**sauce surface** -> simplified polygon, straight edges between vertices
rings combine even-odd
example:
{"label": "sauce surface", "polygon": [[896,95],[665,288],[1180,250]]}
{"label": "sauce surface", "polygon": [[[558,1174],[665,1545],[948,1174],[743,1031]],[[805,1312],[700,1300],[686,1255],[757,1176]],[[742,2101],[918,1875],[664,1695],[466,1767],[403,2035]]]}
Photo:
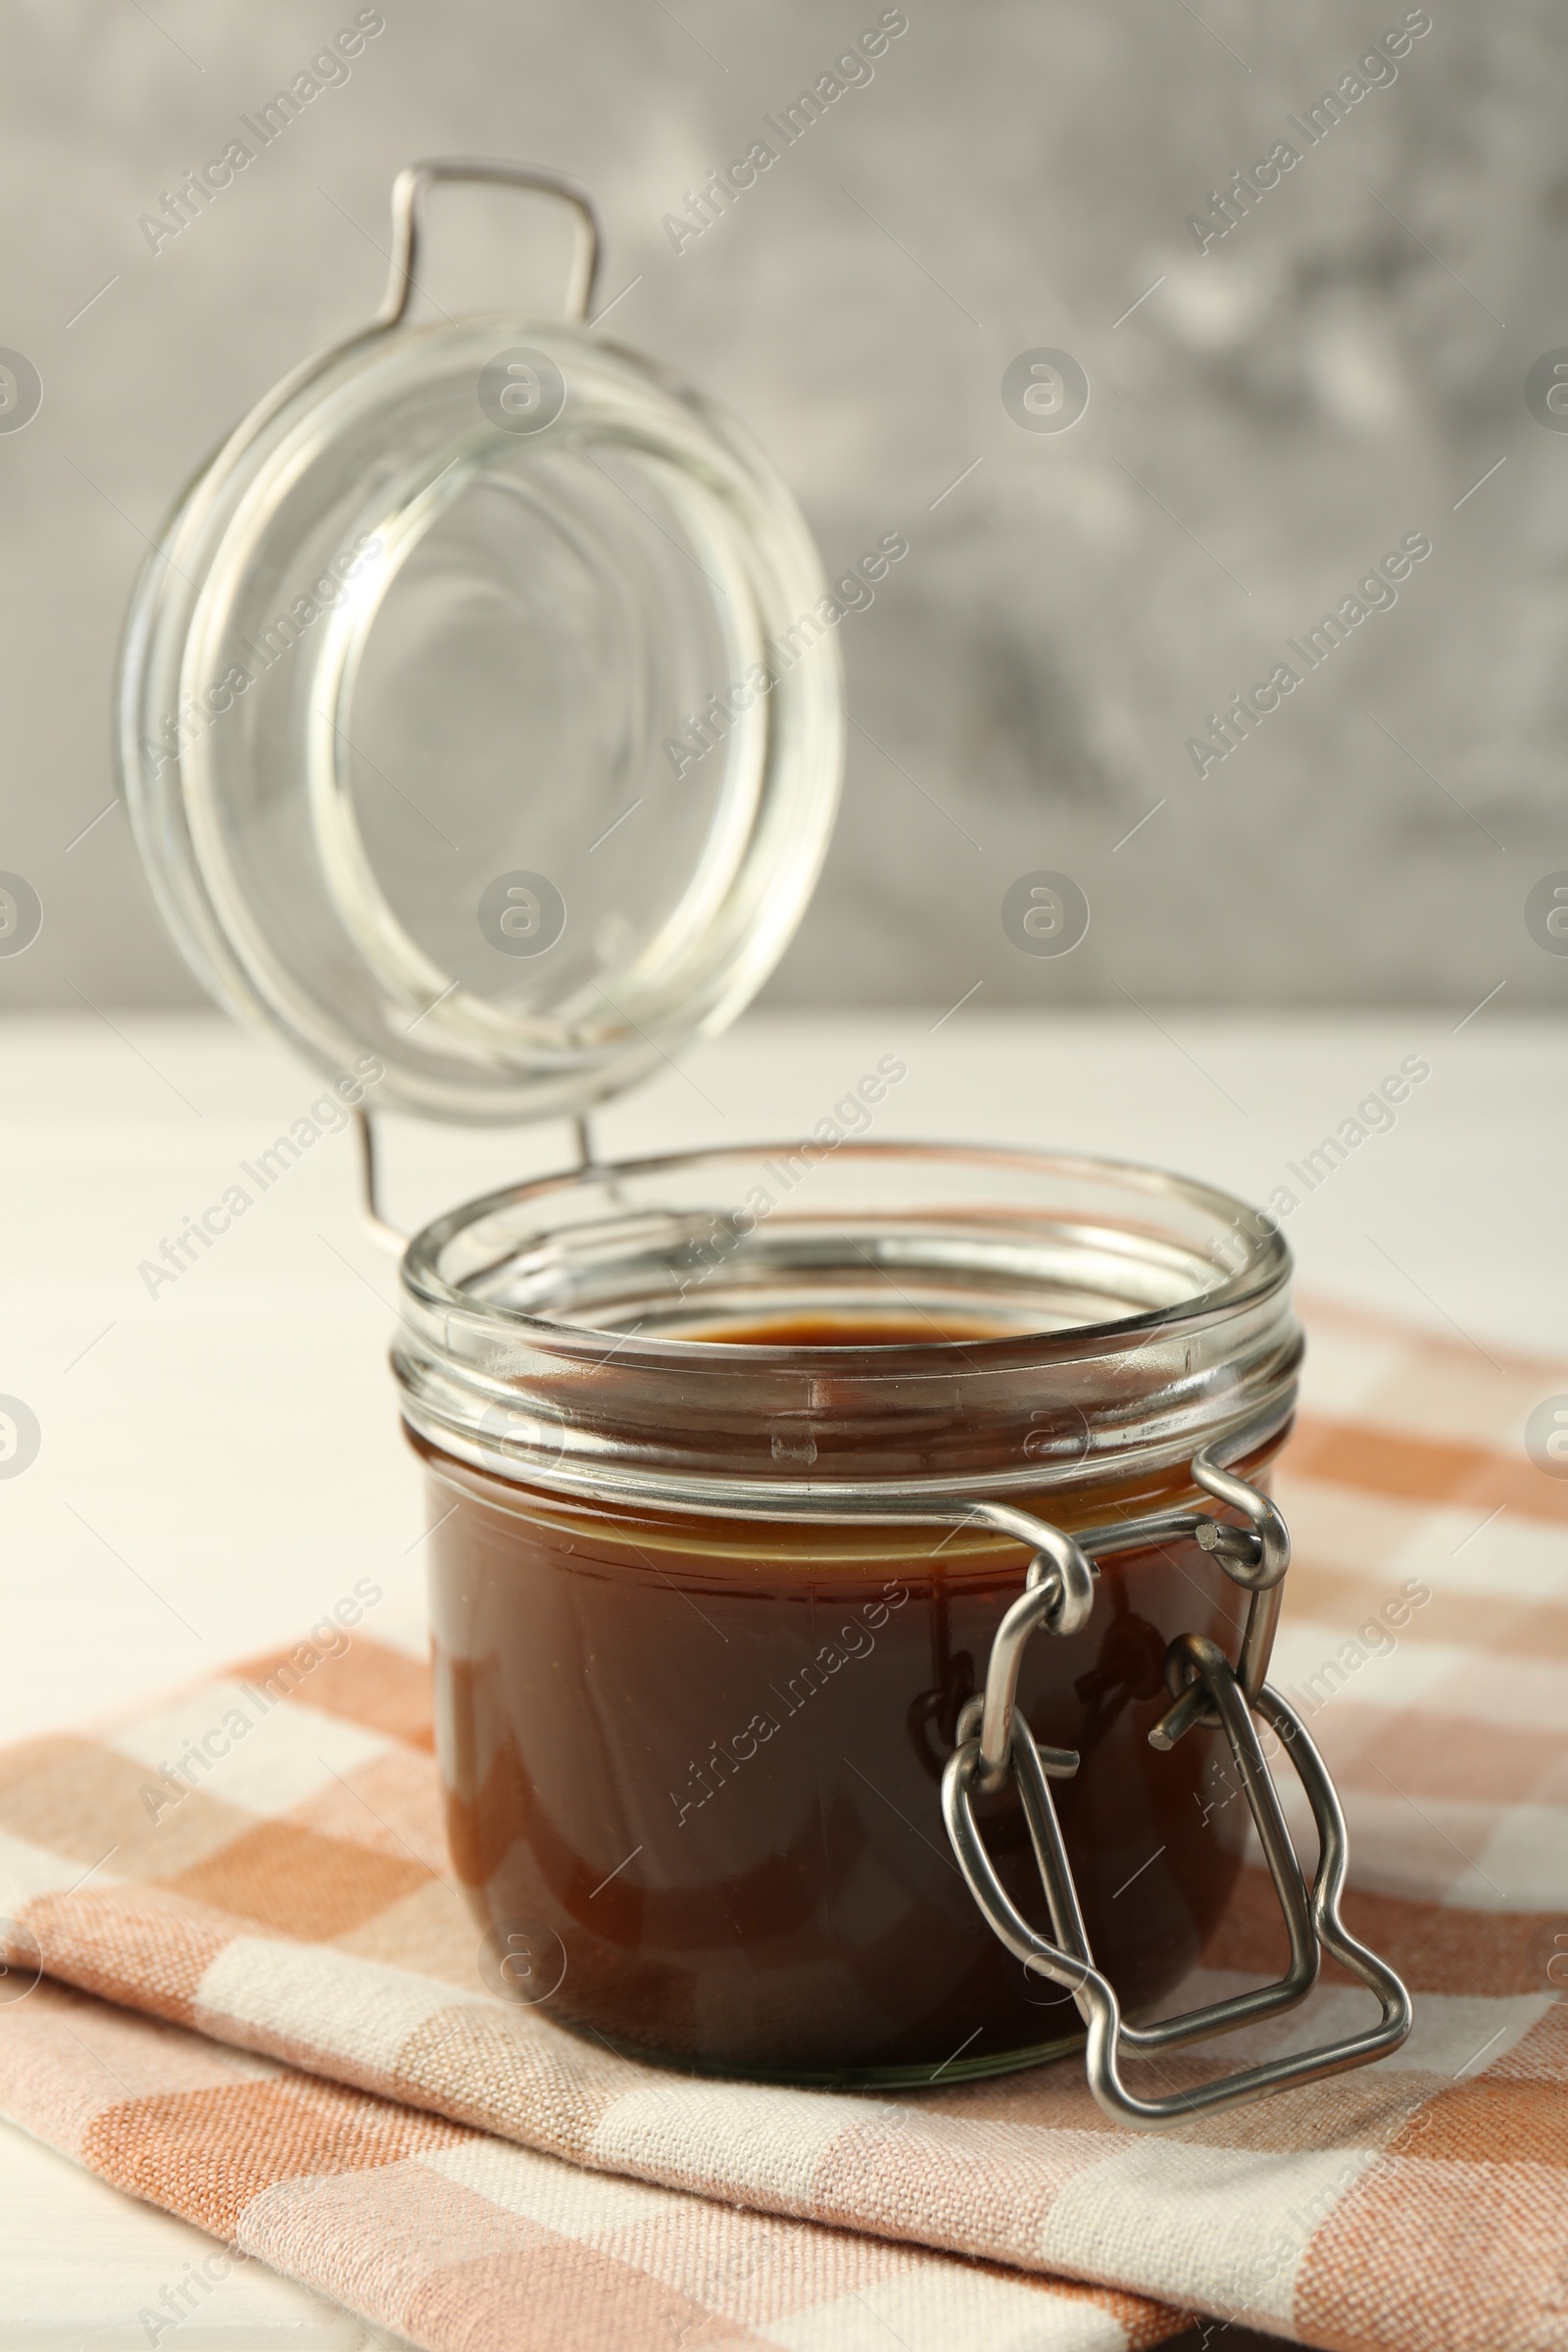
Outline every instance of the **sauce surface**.
{"label": "sauce surface", "polygon": [[681,1333],[683,1339],[713,1345],[803,1348],[899,1347],[965,1344],[1011,1336],[1011,1327],[982,1319],[929,1314],[917,1309],[899,1316],[883,1310],[857,1315],[848,1312],[765,1317],[713,1330],[695,1329]]}

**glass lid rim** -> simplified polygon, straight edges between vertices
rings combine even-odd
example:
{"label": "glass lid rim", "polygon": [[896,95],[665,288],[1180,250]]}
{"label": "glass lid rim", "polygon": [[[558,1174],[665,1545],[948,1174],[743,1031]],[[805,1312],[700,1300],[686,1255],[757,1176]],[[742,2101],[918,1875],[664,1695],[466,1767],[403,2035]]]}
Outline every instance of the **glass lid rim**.
{"label": "glass lid rim", "polygon": [[1041,1152],[1004,1145],[846,1140],[832,1151],[834,1160],[906,1160],[1019,1170],[1048,1176],[1110,1177],[1136,1196],[1172,1199],[1218,1211],[1249,1252],[1243,1264],[1220,1283],[1170,1304],[1113,1318],[994,1338],[819,1346],[616,1334],[612,1329],[553,1319],[472,1294],[439,1272],[439,1253],[463,1229],[509,1206],[561,1195],[597,1180],[654,1177],[728,1158],[764,1159],[801,1149],[798,1139],[736,1146],[720,1145],[580,1165],[493,1190],[427,1221],[408,1242],[400,1266],[400,1287],[411,1301],[443,1317],[459,1314],[588,1363],[612,1355],[617,1363],[652,1369],[720,1372],[831,1364],[835,1380],[941,1373],[946,1378],[1013,1371],[1051,1356],[1107,1352],[1105,1343],[1135,1345],[1143,1338],[1202,1327],[1267,1301],[1290,1287],[1294,1257],[1277,1223],[1264,1225],[1265,1213],[1224,1189],[1148,1162],[1092,1153]]}
{"label": "glass lid rim", "polygon": [[[750,426],[669,362],[580,320],[527,308],[498,305],[448,318],[374,324],[304,362],[260,399],[185,483],[136,582],[122,638],[117,694],[117,764],[137,846],[168,927],[207,991],[270,1032],[312,1065],[334,1076],[363,1049],[381,1055],[388,1105],[455,1124],[489,1125],[585,1113],[606,1098],[646,1081],[657,1054],[727,1025],[761,987],[799,926],[819,877],[839,805],[843,762],[841,653],[832,632],[821,633],[786,674],[769,678],[770,712],[789,738],[783,754],[770,753],[751,834],[739,851],[731,890],[766,888],[788,906],[778,924],[729,935],[725,920],[711,917],[683,949],[675,995],[658,1025],[645,1014],[592,1047],[582,1064],[551,1062],[524,1034],[518,1048],[475,1056],[453,1045],[437,1022],[420,1037],[434,1058],[407,1054],[379,1015],[392,987],[351,938],[356,975],[364,964],[371,1010],[349,1032],[336,998],[276,955],[274,923],[255,937],[234,912],[235,859],[192,790],[206,779],[206,736],[162,755],[148,774],[147,711],[179,698],[152,691],[167,671],[181,683],[224,559],[237,537],[276,527],[282,481],[300,445],[354,454],[367,422],[424,373],[443,385],[455,359],[504,333],[579,353],[596,385],[648,410],[689,470],[744,538],[770,519],[780,536],[767,576],[801,573],[802,594],[827,586],[820,552],[789,484]],[[402,1038],[450,995],[446,965],[428,988],[394,1005]],[[228,825],[233,782],[225,764],[210,789]],[[796,823],[782,833],[778,810],[787,806]],[[717,789],[736,801],[727,771]]]}

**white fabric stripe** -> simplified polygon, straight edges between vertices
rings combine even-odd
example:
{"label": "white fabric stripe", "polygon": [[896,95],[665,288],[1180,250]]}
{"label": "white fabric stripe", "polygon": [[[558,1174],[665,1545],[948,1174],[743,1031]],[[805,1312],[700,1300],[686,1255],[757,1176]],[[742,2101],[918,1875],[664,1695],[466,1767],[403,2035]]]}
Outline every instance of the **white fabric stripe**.
{"label": "white fabric stripe", "polygon": [[[1568,1525],[1529,1517],[1513,1505],[1489,1518],[1489,1506],[1480,1502],[1429,1508],[1390,1558],[1387,1574],[1395,1585],[1415,1575],[1436,1591],[1532,1602],[1568,1600]],[[1485,1612],[1477,1620],[1477,1641],[1485,1643]]]}
{"label": "white fabric stripe", "polygon": [[1350,1332],[1330,1322],[1313,1318],[1308,1311],[1309,1338],[1303,1377],[1303,1411],[1342,1421],[1360,1418],[1363,1409],[1389,1396],[1411,1360],[1410,1343],[1396,1336],[1378,1337]]}
{"label": "white fabric stripe", "polygon": [[[1308,1718],[1325,1703],[1372,1704],[1392,1710],[1415,1708],[1447,1718],[1459,1717],[1521,1731],[1539,1731],[1560,1739],[1568,1734],[1568,1663],[1548,1658],[1495,1657],[1455,1642],[1422,1641],[1414,1630],[1421,1618],[1396,1635],[1383,1634],[1396,1646],[1381,1653],[1348,1625],[1290,1613],[1288,1607],[1279,1629],[1267,1679]],[[1363,1628],[1376,1622],[1370,1614],[1359,1621]]]}
{"label": "white fabric stripe", "polygon": [[1065,2183],[1051,2210],[1037,2249],[1038,2258],[1079,2276],[1120,2278],[1182,2308],[1199,2307],[1263,2327],[1291,2321],[1296,2274],[1316,2227],[1378,2157],[1372,2149],[1287,2154],[1138,2139],[1119,2142],[1112,2154]]}
{"label": "white fabric stripe", "polygon": [[[262,1819],[287,1814],[325,1786],[396,1745],[384,1736],[292,1697],[287,1705],[270,1692],[236,1681],[221,1680],[168,1709],[117,1730],[110,1744],[115,1751],[144,1767],[152,1778],[171,1767],[176,1775],[170,1791],[193,1785]],[[193,1746],[209,1760],[205,1771],[189,1760]],[[297,1688],[309,1690],[308,1675]]]}
{"label": "white fabric stripe", "polygon": [[368,1642],[397,1652],[424,1667],[429,1663],[430,1642],[426,1593],[422,1583],[405,1592],[392,1592],[375,1609],[373,1623],[367,1621],[364,1637]]}
{"label": "white fabric stripe", "polygon": [[[1452,1677],[1465,1655],[1455,1644],[1420,1642],[1408,1629],[1395,1635],[1380,1627],[1382,1640],[1395,1645],[1378,1652],[1375,1632],[1357,1636],[1348,1624],[1293,1612],[1288,1602],[1277,1633],[1267,1680],[1310,1722],[1317,1710],[1339,1701],[1399,1709],[1426,1702],[1434,1687]],[[1361,1626],[1374,1629],[1377,1620],[1369,1613],[1360,1619]]]}
{"label": "white fabric stripe", "polygon": [[[1414,2023],[1407,2041],[1361,2080],[1369,2084],[1389,2074],[1414,2074],[1428,2078],[1423,2096],[1431,2091],[1431,2079],[1476,2078],[1517,2046],[1555,2003],[1549,1988],[1541,1994],[1481,1996],[1418,1993],[1414,1999]],[[1212,2046],[1228,2070],[1349,2035],[1376,2022],[1374,1996],[1358,1986],[1319,1986],[1300,2009],[1228,2035]],[[1241,1992],[1257,1982],[1256,1976],[1222,1970],[1196,1970],[1160,2007],[1170,2014]]]}
{"label": "white fabric stripe", "polygon": [[[1392,1787],[1357,1787],[1342,1772],[1338,1788],[1348,1826],[1351,1886],[1472,1911],[1568,1911],[1568,1808],[1465,1802],[1423,1795],[1413,1801]],[[1298,1852],[1310,1859],[1315,1851],[1315,1834],[1305,1798],[1287,1766],[1276,1774],[1283,1811]],[[1261,1854],[1250,1822],[1246,1851],[1250,1860],[1261,1868]]]}
{"label": "white fabric stripe", "polygon": [[[1474,1909],[1516,1908],[1568,1912],[1568,1808],[1522,1803],[1509,1808],[1475,1859],[1474,1868],[1458,1881],[1446,1899],[1450,1904]],[[1505,1890],[1506,1900],[1500,1904],[1494,1889],[1498,1885]]]}
{"label": "white fabric stripe", "polygon": [[409,2037],[434,2015],[461,2005],[491,2010],[501,2031],[508,2027],[511,2014],[498,2003],[449,1987],[425,1977],[329,1947],[243,1936],[226,1945],[204,1972],[196,1993],[196,2025],[202,2029],[205,2018],[231,2018],[275,2036],[294,2047],[318,2053],[370,2075],[385,2076]]}
{"label": "white fabric stripe", "polygon": [[1525,1603],[1568,1599],[1568,1527],[1530,1517],[1510,1505],[1489,1521],[1485,1504],[1412,1502],[1291,1472],[1288,1453],[1275,1487],[1298,1555],[1339,1574],[1366,1579],[1368,1590],[1358,1609],[1396,1596],[1404,1578],[1419,1577],[1437,1592],[1469,1592]]}
{"label": "white fabric stripe", "polygon": [[818,2161],[848,2125],[865,2122],[864,2102],[820,2093],[805,2099],[793,2091],[730,2084],[719,2101],[713,2085],[676,2080],[626,2092],[605,2112],[590,2146],[594,2161],[656,2166],[675,2172],[701,2172],[708,2193],[723,2194],[727,2188],[809,2207]]}
{"label": "white fabric stripe", "polygon": [[1126,2333],[1112,2315],[1081,2301],[935,2260],[917,2272],[879,2280],[835,2301],[769,2323],[751,2322],[755,2333],[786,2352],[949,2352],[983,2345],[986,2352],[1126,2352]]}
{"label": "white fabric stripe", "polygon": [[686,2194],[624,2176],[587,2171],[536,2151],[487,2136],[420,2153],[418,2163],[501,2208],[577,2241],[600,2244],[618,2231],[646,2224],[652,2213],[677,2213],[691,2206]]}
{"label": "white fabric stripe", "polygon": [[1568,1363],[1538,1362],[1509,1368],[1500,1377],[1477,1358],[1458,1360],[1416,1335],[1359,1333],[1314,1315],[1309,1304],[1302,1310],[1309,1334],[1303,1398],[1306,1411],[1429,1443],[1479,1446],[1522,1457],[1520,1432],[1526,1412],[1542,1397],[1568,1389]]}
{"label": "white fabric stripe", "polygon": [[932,2251],[854,2238],[843,2247],[847,2259],[879,2272],[846,2296],[769,2321],[759,2311],[791,2297],[802,2267],[791,2256],[805,2226],[695,2200],[683,2193],[615,2175],[591,2173],[488,2138],[420,2153],[418,2164],[502,2209],[638,2268],[791,2352],[886,2352],[891,2336],[912,2352],[953,2352],[953,2346],[984,2342],[988,2352],[1125,2352],[1125,2331],[1111,2316],[1050,2290],[980,2272]]}
{"label": "white fabric stripe", "polygon": [[94,1889],[118,1883],[112,1865],[112,1857],[94,1869],[90,1860],[59,1855],[24,1839],[0,1832],[0,1916],[13,1917],[29,1899],[51,1893],[67,1891],[85,1879]]}

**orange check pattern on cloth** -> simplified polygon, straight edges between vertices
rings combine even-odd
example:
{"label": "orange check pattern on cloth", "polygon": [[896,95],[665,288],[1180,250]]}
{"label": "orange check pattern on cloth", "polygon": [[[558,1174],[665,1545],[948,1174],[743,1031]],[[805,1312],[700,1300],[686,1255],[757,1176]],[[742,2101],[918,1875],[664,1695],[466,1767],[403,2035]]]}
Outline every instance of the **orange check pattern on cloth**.
{"label": "orange check pattern on cloth", "polygon": [[[1568,1383],[1568,1372],[1319,1309],[1304,1413],[1276,1482],[1296,1546],[1272,1679],[1306,1716],[1345,1800],[1352,1856],[1347,1921],[1407,1979],[1416,2030],[1394,2059],[1150,2139],[1102,2119],[1073,2059],[1014,2077],[880,2099],[685,2079],[623,2060],[485,1990],[472,1920],[448,1881],[423,1662],[364,1635],[315,1665],[204,1781],[151,1821],[144,1791],[163,1765],[277,1676],[266,1657],[106,1732],[41,1739],[0,1754],[0,1901],[19,1967],[38,1948],[48,1976],[0,2007],[0,2113],[127,2190],[177,2213],[435,2352],[503,2344],[517,2352],[664,2352],[700,2345],[1077,2352],[1159,2342],[1193,2310],[1348,2352],[1487,2352],[1568,2346],[1568,1487],[1530,1464],[1520,1436],[1531,1409]],[[1163,2088],[1347,2031],[1371,2005],[1332,1970],[1304,2012],[1160,2062]],[[1188,1993],[1204,1999],[1276,1972],[1281,1941],[1264,1874],[1253,1870]]]}

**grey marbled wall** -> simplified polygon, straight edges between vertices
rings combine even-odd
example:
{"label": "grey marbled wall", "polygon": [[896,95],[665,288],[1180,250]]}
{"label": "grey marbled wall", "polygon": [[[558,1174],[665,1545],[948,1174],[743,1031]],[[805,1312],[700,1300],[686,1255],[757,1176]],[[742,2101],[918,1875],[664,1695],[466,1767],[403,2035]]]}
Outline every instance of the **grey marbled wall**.
{"label": "grey marbled wall", "polygon": [[[0,965],[0,1004],[180,1003],[194,993],[152,912],[112,795],[106,699],[120,613],[146,540],[190,466],[283,370],[368,315],[380,293],[390,174],[418,153],[481,151],[558,163],[594,184],[608,219],[617,333],[669,359],[748,418],[797,488],[831,564],[896,528],[911,552],[843,633],[855,722],[842,825],[819,895],[771,990],[775,1001],[1069,1002],[1343,1004],[1560,1001],[1568,962],[1526,927],[1531,887],[1568,864],[1563,641],[1568,625],[1568,433],[1526,404],[1526,371],[1568,340],[1567,33],[1547,0],[1487,8],[1431,0],[1430,27],[1363,70],[1373,40],[1407,24],[1402,0],[1268,8],[1258,0],[906,0],[907,28],[720,222],[674,250],[662,218],[882,14],[877,0],[384,1],[385,30],[202,218],[153,255],[137,218],[356,13],[346,0],[38,0],[5,8],[3,343],[38,368],[44,405],[25,432],[1,437],[0,867],[28,877],[47,908],[35,946]],[[1236,750],[1199,765],[1187,744],[1410,534],[1432,550]],[[1071,875],[1094,913],[1070,956],[1022,954],[1000,914],[1008,885],[1038,868]],[[448,292],[522,290],[514,228],[460,202],[431,265]],[[1010,363],[1043,347],[1071,354],[1091,392],[1070,430],[1041,430],[1002,389]],[[1210,193],[1285,141],[1300,156],[1200,251]],[[1287,123],[1331,89],[1344,116],[1314,143]],[[536,291],[548,293],[559,259],[543,239]]]}

